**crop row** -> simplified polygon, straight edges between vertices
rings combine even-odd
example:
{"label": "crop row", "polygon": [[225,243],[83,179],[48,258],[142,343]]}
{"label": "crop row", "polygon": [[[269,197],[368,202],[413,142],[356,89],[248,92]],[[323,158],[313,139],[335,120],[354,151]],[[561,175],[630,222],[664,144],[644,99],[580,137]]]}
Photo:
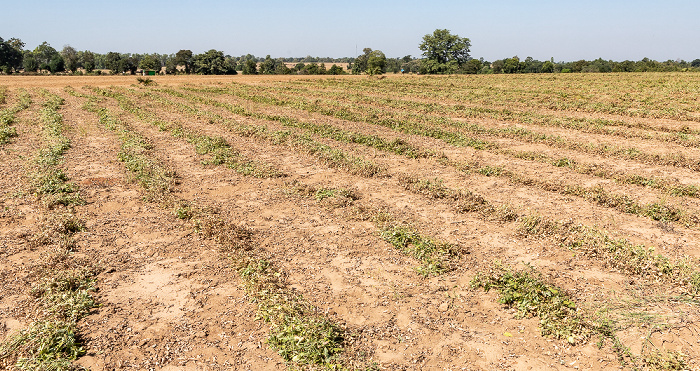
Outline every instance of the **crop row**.
{"label": "crop row", "polygon": [[333,91],[321,90],[316,86],[296,88],[285,86],[280,88],[264,87],[256,87],[256,89],[270,92],[279,95],[292,96],[297,99],[302,98],[308,101],[323,98],[351,105],[361,105],[384,109],[418,112],[426,114],[465,119],[490,119],[521,124],[560,128],[587,133],[658,141],[672,143],[687,147],[700,147],[699,130],[694,130],[685,125],[677,129],[661,126],[654,126],[641,122],[631,122],[618,119],[593,118],[589,117],[571,117],[558,114],[546,114],[529,111],[521,111],[508,108],[495,108],[491,106],[466,105],[462,103],[427,102],[412,100],[410,96],[400,99],[387,91],[380,95],[374,96],[368,96],[366,91],[362,90],[357,86],[340,91]]}
{"label": "crop row", "polygon": [[39,232],[29,239],[33,248],[44,248],[39,261],[30,264],[30,279],[34,281],[31,292],[38,315],[30,325],[7,338],[0,346],[0,359],[6,367],[14,362],[17,369],[44,370],[65,370],[73,368],[71,362],[86,352],[79,340],[77,323],[97,305],[94,294],[98,269],[88,261],[74,257],[72,253],[76,245],[74,234],[84,230],[83,222],[78,219],[71,208],[55,209],[59,204],[70,207],[83,203],[73,182],[68,184],[68,178],[58,166],[64,153],[70,146],[70,141],[64,134],[65,128],[62,117],[58,111],[64,99],[42,90],[42,94],[46,99],[40,114],[45,143],[29,166],[32,170],[30,177],[31,191],[49,207],[50,214],[41,221]]}
{"label": "crop row", "polygon": [[[245,99],[262,103],[284,106],[316,112],[346,120],[378,125],[393,129],[443,140],[448,144],[471,147],[482,150],[494,150],[499,147],[495,143],[486,141],[482,138],[514,139],[528,143],[538,144],[585,153],[635,161],[644,163],[688,168],[700,172],[700,160],[688,157],[682,153],[662,154],[648,153],[633,147],[626,147],[608,143],[582,143],[557,135],[545,134],[514,125],[504,128],[494,128],[444,117],[412,112],[392,111],[371,107],[343,104],[333,100],[315,100],[310,102],[303,99],[283,98],[275,95],[265,96],[252,87],[239,84],[235,84],[224,88],[210,88],[205,91],[221,94],[231,94]],[[462,131],[475,135],[477,137],[466,137]]]}
{"label": "crop row", "polygon": [[[10,138],[18,136],[17,135],[16,129],[12,126],[15,120],[16,114],[28,108],[32,102],[29,93],[25,90],[20,90],[18,101],[14,106],[0,110],[0,146],[10,141]],[[6,99],[3,90],[2,101]]]}
{"label": "crop row", "polygon": [[[642,246],[636,246],[623,239],[617,240],[607,236],[608,234],[594,228],[581,226],[573,227],[571,222],[559,221],[547,221],[535,215],[519,216],[515,214],[514,208],[506,206],[493,206],[481,196],[475,196],[472,192],[454,191],[448,189],[441,184],[425,180],[418,180],[407,177],[399,177],[401,182],[406,184],[407,189],[428,195],[434,198],[449,198],[458,201],[458,210],[465,211],[477,211],[490,218],[506,221],[519,220],[528,226],[521,228],[529,234],[537,234],[542,233],[543,226],[556,232],[559,240],[568,241],[569,246],[584,246],[586,250],[591,250],[590,255],[604,257],[620,265],[615,267],[636,274],[648,274],[650,268],[645,271],[635,267],[657,267],[650,276],[669,277],[677,277],[668,279],[689,287],[690,292],[697,293],[700,288],[700,274],[696,273],[683,262],[673,263],[649,249]],[[590,197],[598,199],[600,203],[608,203],[628,207],[635,205],[628,200],[618,199],[602,190],[598,190],[596,195]],[[645,206],[642,213],[659,213],[669,218],[673,217],[669,213],[680,212],[674,209],[665,210],[663,205],[654,204]],[[571,194],[576,194],[580,191],[574,189],[567,191]],[[194,100],[202,99],[197,97],[187,96]],[[604,254],[606,246],[609,254]],[[636,204],[637,208],[643,207]]]}
{"label": "crop row", "polygon": [[[510,170],[472,164],[466,164],[447,159],[444,155],[409,144],[400,139],[389,141],[376,135],[368,136],[364,134],[343,129],[327,124],[321,124],[297,119],[293,117],[278,114],[272,115],[251,111],[240,107],[202,97],[185,96],[172,90],[159,90],[171,95],[186,97],[191,100],[226,108],[231,112],[249,117],[253,116],[258,118],[278,121],[284,125],[308,130],[311,133],[343,142],[359,144],[411,158],[424,157],[437,157],[442,164],[454,167],[463,171],[482,174],[488,176],[498,176],[506,178],[515,184],[537,187],[546,191],[580,197],[601,206],[615,209],[622,212],[645,217],[664,222],[679,222],[687,226],[695,227],[699,225],[700,219],[697,215],[680,209],[663,201],[659,201],[646,204],[641,203],[624,194],[616,194],[606,191],[601,186],[593,187],[584,187],[577,184],[566,184],[532,177]],[[692,188],[679,188],[687,195],[698,195]],[[624,178],[630,183],[638,179],[631,177]],[[657,182],[652,184],[660,187],[666,183]],[[575,167],[574,163],[568,162],[569,167]]]}
{"label": "crop row", "polygon": [[[379,230],[379,234],[399,250],[414,257],[424,264],[416,270],[424,274],[439,274],[445,272],[457,254],[450,245],[422,235],[406,223],[396,220],[388,214],[379,210],[372,211],[364,210],[365,217],[374,220]],[[320,200],[338,195],[352,199],[352,194],[342,190],[330,189],[315,189],[307,185],[297,185],[294,193],[313,194]],[[100,92],[104,95],[109,95],[123,103],[122,108],[129,112],[133,113],[141,119],[145,121],[153,120],[157,115],[142,108],[134,108],[128,101],[126,96],[112,92]],[[171,106],[175,105],[192,114],[201,117],[209,114],[188,106],[163,99],[153,95],[147,95],[159,103]],[[315,128],[324,133],[331,136],[347,138],[366,138],[361,136],[354,136],[339,130],[330,130],[331,127],[320,126]],[[382,146],[384,142],[378,137],[372,137],[372,142]],[[292,127],[306,127],[301,122],[293,120]],[[409,147],[408,151],[404,152],[406,156],[411,157],[415,150]],[[178,125],[178,132],[192,130]],[[342,156],[347,156],[338,149],[334,150]],[[350,173],[355,173],[351,168]],[[392,147],[396,150],[397,146]]]}
{"label": "crop row", "polygon": [[[697,274],[683,262],[673,262],[642,246],[635,246],[627,241],[609,237],[602,231],[580,226],[573,227],[571,222],[545,220],[532,215],[518,215],[511,206],[494,206],[480,196],[475,196],[470,199],[457,195],[456,202],[463,212],[478,212],[491,221],[493,218],[504,221],[519,221],[524,234],[549,234],[555,236],[556,240],[568,242],[567,246],[577,247],[591,256],[604,261],[611,256],[617,257],[611,265],[615,268],[653,280],[675,283],[684,287],[690,292],[697,290]],[[419,181],[404,180],[407,188],[439,199],[444,198],[455,200],[455,195],[461,193],[433,185],[430,181]],[[416,239],[413,232],[394,228],[383,233],[383,237],[399,248],[409,248],[409,254],[413,246],[425,244]],[[241,125],[218,115],[191,107],[171,102],[173,107],[179,105],[181,110],[197,117],[211,117],[216,122],[231,125]],[[341,191],[330,189],[316,189],[303,191],[321,200],[327,198],[327,194]],[[189,98],[195,102],[226,108],[226,104],[203,100],[199,98],[177,94],[172,94],[181,98]],[[245,116],[266,119],[265,117],[252,115],[265,115],[258,112],[243,111]],[[242,108],[229,105],[230,111],[237,114]],[[547,312],[536,314],[544,320]],[[164,99],[159,99],[158,103],[165,103]],[[544,333],[547,328],[543,327]]]}
{"label": "crop row", "polygon": [[[189,201],[176,199],[172,193],[171,181],[175,176],[174,172],[166,171],[167,167],[159,162],[154,155],[152,146],[147,139],[136,132],[129,125],[118,119],[107,109],[99,106],[94,98],[87,102],[84,108],[98,115],[100,123],[117,135],[121,143],[122,149],[119,156],[127,169],[138,180],[151,201],[158,202],[168,207],[175,207],[177,216],[191,221],[193,228],[207,238],[212,238],[221,245],[221,252],[224,257],[231,259],[245,285],[248,296],[257,304],[259,316],[270,324],[269,345],[277,350],[286,361],[299,366],[307,367],[317,364],[335,368],[336,356],[341,352],[345,334],[341,327],[337,325],[321,314],[304,298],[294,293],[271,262],[259,256],[262,252],[254,246],[254,233],[249,229],[232,224],[217,215],[216,211],[200,209],[189,205]],[[143,166],[131,166],[130,163],[139,163]],[[154,188],[152,184],[164,184]],[[188,212],[181,212],[185,207]]]}
{"label": "crop row", "polygon": [[[514,107],[568,111],[596,112],[634,117],[665,118],[692,121],[700,121],[700,108],[696,99],[700,83],[694,74],[611,74],[607,76],[588,75],[584,74],[575,76],[551,76],[547,77],[517,76],[499,76],[493,77],[467,76],[436,77],[421,79],[388,79],[377,81],[368,80],[351,83],[368,92],[383,95],[387,92],[402,93],[434,101],[472,102],[491,106]],[[343,85],[349,82],[338,79],[329,81],[330,85]]]}
{"label": "crop row", "polygon": [[[567,167],[579,173],[608,179],[612,179],[624,184],[634,184],[663,190],[669,194],[696,197],[700,194],[697,186],[681,184],[675,180],[613,171],[594,164],[578,163],[566,158],[555,158],[541,154],[534,155],[528,152],[516,151],[505,148],[496,148],[493,152],[512,157],[545,163],[560,167]],[[269,99],[265,99],[265,103],[299,108],[353,121],[363,122],[362,116],[354,116],[344,111],[323,110],[318,108],[320,100],[312,99],[289,98],[288,92],[289,88],[273,90]],[[641,123],[628,124],[622,121],[584,118],[563,118],[558,117],[550,119],[555,121],[568,120],[562,127],[573,128],[579,127],[582,121],[589,122],[590,132],[597,132],[597,128],[609,124],[613,125],[624,124],[630,127],[637,126],[646,130],[661,130],[665,128]],[[697,140],[689,134],[698,134],[693,130],[685,127],[677,131],[669,129],[670,133],[662,135],[662,140],[679,143],[689,146]],[[429,112],[440,105],[436,103],[426,103],[413,110]],[[391,100],[379,97],[368,98],[360,95],[363,101],[380,101],[383,110],[386,102]],[[496,143],[487,143],[487,146],[474,146],[472,148],[486,150],[496,147]],[[256,101],[262,101],[260,97],[267,89],[256,87]],[[538,121],[541,115],[532,112],[522,112],[522,116],[529,117],[536,117]],[[499,110],[487,108],[483,110],[493,110],[509,116],[511,111],[507,109]],[[333,94],[333,102],[340,101],[343,94]],[[638,153],[637,149],[628,149],[621,152]],[[650,135],[640,133],[637,137],[649,138]],[[316,83],[322,84],[332,80],[324,80]],[[279,96],[285,96],[284,102],[279,100]],[[455,111],[459,111],[461,106],[455,106]],[[449,144],[459,145],[458,141]],[[620,133],[629,133],[621,129]],[[651,135],[652,139],[659,135]],[[410,110],[411,106],[403,108]],[[372,123],[372,119],[365,122]],[[515,121],[521,120],[520,116]],[[348,107],[353,107],[352,103]],[[315,94],[323,94],[319,92]]]}

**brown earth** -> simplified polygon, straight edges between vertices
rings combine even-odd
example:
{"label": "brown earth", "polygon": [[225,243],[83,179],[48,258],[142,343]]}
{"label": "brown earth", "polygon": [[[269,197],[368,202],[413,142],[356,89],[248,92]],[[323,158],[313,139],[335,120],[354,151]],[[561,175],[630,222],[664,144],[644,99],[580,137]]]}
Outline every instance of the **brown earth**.
{"label": "brown earth", "polygon": [[[378,369],[493,370],[583,369],[608,370],[624,368],[608,341],[598,347],[596,336],[576,345],[540,334],[538,318],[518,318],[517,311],[499,304],[497,292],[470,288],[472,277],[499,261],[520,269],[525,262],[537,268],[548,282],[565,289],[582,309],[592,313],[602,309],[617,323],[617,337],[637,355],[655,348],[685,353],[688,369],[700,368],[700,326],[697,299],[687,299],[681,287],[648,277],[628,274],[609,267],[605,261],[568,250],[555,241],[518,235],[516,222],[493,221],[474,213],[459,213],[447,202],[409,192],[397,181],[403,174],[443,180],[446,186],[471,190],[498,204],[512,204],[518,210],[603,228],[672,258],[690,256],[695,265],[700,254],[700,232],[695,228],[667,224],[596,205],[588,201],[477,174],[465,174],[434,159],[415,159],[311,135],[316,141],[375,162],[387,170],[384,176],[364,177],[334,168],[295,148],[233,133],[222,125],[176,111],[144,98],[139,105],[167,122],[223,138],[246,157],[270,164],[287,176],[269,179],[252,178],[221,166],[204,165],[192,145],[120,109],[116,101],[108,98],[102,104],[152,143],[156,157],[178,174],[173,196],[204,209],[216,210],[225,221],[251,229],[257,250],[279,268],[291,288],[354,336],[355,344],[350,356]],[[14,123],[19,136],[0,148],[0,340],[31,324],[35,315],[30,294],[35,263],[47,252],[30,244],[48,210],[28,189],[27,165],[43,142],[37,118],[43,88],[66,99],[61,110],[71,143],[60,166],[77,186],[86,203],[74,209],[87,228],[74,236],[79,243],[74,255],[97,266],[98,307],[78,324],[87,353],[75,363],[93,370],[142,369],[176,370],[283,369],[290,367],[266,342],[270,325],[256,317],[257,305],[250,301],[234,265],[216,242],[195,231],[190,222],[178,219],[171,208],[144,199],[144,193],[118,160],[119,144],[116,135],[99,124],[97,116],[82,109],[85,99],[68,95],[64,86],[91,95],[90,87],[134,89],[132,97],[146,88],[135,85],[135,77],[38,77],[1,76],[0,85],[9,86],[7,106],[12,105],[19,88],[30,90],[34,102]],[[414,145],[446,153],[447,158],[518,169],[529,176],[605,187],[644,200],[665,199],[700,213],[699,199],[671,196],[639,186],[619,184],[541,164],[461,147],[363,122],[352,122],[291,108],[269,106],[225,95],[211,96],[219,101],[241,106],[251,111],[283,115],[391,139],[400,138]],[[351,208],[330,204],[294,193],[292,184],[353,190],[359,197],[355,205],[379,207],[416,227],[423,234],[454,244],[463,252],[454,270],[426,278],[415,271],[420,262],[401,253],[381,238],[374,223],[353,217]],[[582,161],[604,163],[616,169],[633,169],[678,178],[697,185],[698,172],[666,166],[650,165],[503,139],[499,142],[508,148],[557,153]],[[286,80],[303,78],[312,81],[323,77],[213,76],[157,76],[158,87],[181,89],[184,85],[221,86],[229,83],[283,85]],[[698,150],[638,139],[630,140],[543,127],[536,130],[581,141],[608,141],[661,151],[684,151],[696,157]],[[182,98],[167,98],[215,113],[233,121],[302,133],[300,129],[285,128],[278,122],[239,116],[219,108],[189,103]],[[661,118],[658,124],[673,127],[680,124]],[[500,124],[482,119],[484,125]],[[346,76],[359,81],[368,77]]]}

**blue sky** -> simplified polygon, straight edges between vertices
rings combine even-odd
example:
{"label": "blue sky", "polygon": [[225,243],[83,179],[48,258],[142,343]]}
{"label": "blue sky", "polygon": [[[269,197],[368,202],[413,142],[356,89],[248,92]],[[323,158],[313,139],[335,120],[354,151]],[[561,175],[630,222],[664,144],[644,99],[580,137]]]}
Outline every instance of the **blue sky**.
{"label": "blue sky", "polygon": [[382,50],[388,57],[420,56],[419,45],[423,36],[439,28],[470,39],[472,56],[492,61],[517,55],[522,59],[528,56],[541,60],[571,61],[585,59],[639,60],[646,57],[660,61],[682,59],[689,61],[700,57],[700,0],[522,1],[447,1],[441,0],[388,2],[379,0],[303,1],[228,1],[210,0],[188,1],[89,1],[1,0],[0,38],[19,37],[32,49],[45,40],[59,51],[67,43],[77,49],[105,53],[110,51],[140,53],[174,53],[181,49],[189,49],[196,53],[217,49],[234,56],[250,53],[257,56],[288,57],[318,56],[336,57],[355,56],[366,47]]}

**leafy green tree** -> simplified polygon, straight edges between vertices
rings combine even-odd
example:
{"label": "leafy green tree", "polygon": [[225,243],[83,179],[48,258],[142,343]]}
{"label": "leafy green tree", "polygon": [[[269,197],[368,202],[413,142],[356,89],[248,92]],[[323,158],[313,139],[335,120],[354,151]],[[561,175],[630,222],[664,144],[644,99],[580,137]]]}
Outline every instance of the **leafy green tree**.
{"label": "leafy green tree", "polygon": [[359,74],[363,73],[367,71],[368,65],[369,57],[373,50],[370,48],[363,48],[363,54],[357,57],[354,62],[352,66],[352,74]]}
{"label": "leafy green tree", "polygon": [[429,73],[453,73],[460,67],[470,59],[470,50],[471,44],[469,38],[461,38],[457,35],[453,35],[446,29],[436,29],[432,35],[428,34],[423,37],[423,41],[419,47],[426,59],[425,70]]}
{"label": "leafy green tree", "polygon": [[244,63],[242,73],[246,75],[254,75],[258,73],[257,68],[257,62],[253,59],[246,59]]}
{"label": "leafy green tree", "polygon": [[124,60],[123,62],[122,57],[119,53],[113,52],[108,52],[104,60],[105,68],[110,70],[112,74],[121,73],[125,71]]}
{"label": "leafy green tree", "polygon": [[227,55],[226,57],[225,55],[226,63],[226,67],[227,69],[226,74],[230,74],[235,75],[237,74],[238,64],[236,58]]}
{"label": "leafy green tree", "polygon": [[[41,70],[50,70],[50,64],[52,60],[57,54],[60,58],[60,54],[52,47],[45,41],[43,43],[35,48],[33,52],[35,58]],[[59,64],[57,59],[54,63],[54,67],[58,68]]]}
{"label": "leafy green tree", "polygon": [[124,58],[125,70],[125,72],[129,72],[129,74],[134,75],[136,71],[138,68],[140,60],[140,58],[141,57],[132,55],[133,56],[128,56]]}
{"label": "leafy green tree", "polygon": [[317,63],[313,62],[305,65],[303,70],[302,72],[303,74],[312,75],[316,75],[320,74],[319,71],[319,66]]}
{"label": "leafy green tree", "polygon": [[156,70],[154,71],[160,72],[161,68],[160,60],[157,58],[151,55],[146,55],[140,60],[139,64],[139,68],[140,68],[144,70]]}
{"label": "leafy green tree", "polygon": [[479,60],[475,59],[471,59],[462,66],[461,72],[468,74],[476,74],[480,72],[482,68],[482,62]]}
{"label": "leafy green tree", "polygon": [[554,71],[555,66],[553,62],[549,61],[547,61],[542,64],[541,72],[544,73],[553,73]]}
{"label": "leafy green tree", "polygon": [[69,45],[65,45],[63,49],[60,54],[64,61],[65,65],[65,69],[72,72],[76,72],[80,65],[80,60],[77,52],[74,48]]}
{"label": "leafy green tree", "polygon": [[305,63],[301,62],[300,62],[296,64],[293,69],[293,72],[300,73],[304,70],[305,66]]}
{"label": "leafy green tree", "polygon": [[492,69],[494,73],[498,74],[503,72],[504,64],[504,60],[495,60],[491,65]]}
{"label": "leafy green tree", "polygon": [[191,50],[181,50],[176,53],[174,61],[175,65],[184,66],[185,70],[187,74],[191,73],[193,68],[193,54]]}
{"label": "leafy green tree", "polygon": [[35,57],[33,52],[26,50],[28,51],[24,51],[23,62],[23,67],[25,72],[35,72],[39,69],[39,65]]}
{"label": "leafy green tree", "polygon": [[283,75],[291,74],[292,72],[292,70],[286,66],[284,62],[280,60],[276,67],[275,72],[276,74]]}
{"label": "leafy green tree", "polygon": [[65,71],[65,66],[64,61],[60,54],[56,52],[51,58],[49,62],[48,69],[51,73],[54,73],[61,72]]}
{"label": "leafy green tree", "polygon": [[700,67],[700,59],[696,59],[694,60],[690,63],[691,67]]}
{"label": "leafy green tree", "polygon": [[374,50],[368,55],[367,66],[367,71],[369,75],[383,74],[386,70],[386,57],[384,53],[378,50]]}
{"label": "leafy green tree", "polygon": [[271,75],[269,74],[274,74],[277,66],[277,61],[272,59],[269,54],[268,56],[267,54],[264,61],[260,63],[259,69],[259,73],[262,74]]}
{"label": "leafy green tree", "polygon": [[84,51],[82,52],[78,52],[79,60],[79,62],[88,73],[92,73],[95,68],[95,54],[89,51]]}
{"label": "leafy green tree", "polygon": [[23,53],[22,49],[25,44],[18,39],[12,38],[5,42],[0,36],[0,69],[6,73],[11,73],[13,69],[16,70],[20,69],[22,65]]}
{"label": "leafy green tree", "polygon": [[520,70],[520,61],[519,57],[515,56],[511,58],[509,58],[504,60],[503,71],[504,73],[511,74],[518,73]]}
{"label": "leafy green tree", "polygon": [[338,75],[345,74],[345,73],[341,67],[335,64],[333,64],[328,71],[328,74],[333,75]]}
{"label": "leafy green tree", "polygon": [[226,63],[226,59],[223,52],[212,49],[204,53],[196,55],[193,63],[194,69],[194,73],[208,75],[218,75],[232,73],[229,71],[230,65]]}

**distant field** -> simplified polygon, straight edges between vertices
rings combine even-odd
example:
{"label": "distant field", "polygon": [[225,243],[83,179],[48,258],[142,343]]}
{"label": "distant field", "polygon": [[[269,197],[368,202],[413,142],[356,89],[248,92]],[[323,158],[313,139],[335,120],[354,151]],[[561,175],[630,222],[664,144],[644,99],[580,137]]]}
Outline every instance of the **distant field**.
{"label": "distant field", "polygon": [[0,77],[0,341],[0,364],[6,367],[32,355],[30,340],[49,336],[35,329],[62,326],[77,335],[85,351],[74,363],[91,369],[271,369],[327,367],[393,369],[586,369],[699,369],[700,353],[700,74],[590,74],[439,76],[390,76],[380,79],[363,76],[155,76],[147,86],[133,77]]}

